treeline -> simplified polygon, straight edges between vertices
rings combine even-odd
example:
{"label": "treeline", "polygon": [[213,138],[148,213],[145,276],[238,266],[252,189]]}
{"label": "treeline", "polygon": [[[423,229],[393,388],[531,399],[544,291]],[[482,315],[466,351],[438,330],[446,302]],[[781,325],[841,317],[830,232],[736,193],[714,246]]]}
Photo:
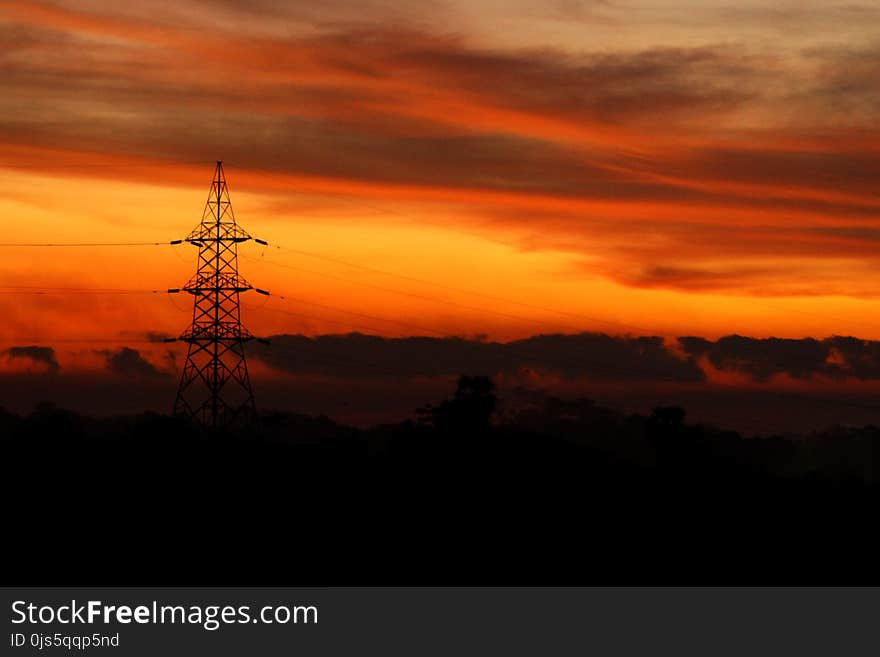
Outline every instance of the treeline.
{"label": "treeline", "polygon": [[103,418],[89,417],[45,403],[23,416],[0,409],[0,435],[7,449],[42,450],[46,459],[63,452],[73,458],[95,446],[103,450],[137,449],[142,453],[171,455],[178,451],[231,448],[235,450],[292,449],[315,457],[323,451],[335,457],[349,451],[352,458],[374,461],[407,459],[430,454],[439,458],[480,457],[504,458],[522,447],[537,454],[552,449],[587,450],[597,458],[644,470],[675,471],[679,476],[690,471],[721,471],[873,485],[877,483],[880,428],[833,426],[810,434],[743,438],[737,432],[687,422],[686,410],[678,407],[658,407],[649,415],[623,413],[597,405],[590,399],[566,400],[527,391],[499,403],[490,380],[483,377],[462,377],[454,394],[438,404],[416,409],[416,419],[367,429],[339,425],[329,418],[278,412],[264,412],[259,425],[213,435],[182,419],[151,413],[135,416]]}
{"label": "treeline", "polygon": [[156,414],[99,420],[45,405],[24,416],[0,412],[3,488],[12,560],[26,572],[47,577],[81,573],[111,583],[118,572],[147,584],[165,573],[174,582],[272,584],[389,583],[682,583],[879,582],[872,518],[876,508],[877,428],[835,429],[809,436],[742,439],[737,433],[689,423],[682,408],[662,406],[649,415],[626,415],[583,400],[561,400],[533,394],[499,401],[489,379],[464,376],[450,398],[418,410],[414,420],[367,429],[340,426],[329,419],[285,413],[264,413],[259,428],[209,435],[182,420]]}

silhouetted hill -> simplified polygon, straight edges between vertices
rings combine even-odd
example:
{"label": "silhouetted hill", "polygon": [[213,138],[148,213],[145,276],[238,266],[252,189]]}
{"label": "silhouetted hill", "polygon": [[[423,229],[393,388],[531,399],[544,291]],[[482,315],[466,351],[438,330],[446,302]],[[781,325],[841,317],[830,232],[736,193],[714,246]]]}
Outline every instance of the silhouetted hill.
{"label": "silhouetted hill", "polygon": [[336,424],[328,418],[276,413],[265,414],[260,431],[242,435],[207,435],[182,420],[156,414],[97,420],[45,405],[24,417],[0,411],[7,572],[18,582],[275,584],[414,583],[880,583],[872,522],[877,500],[877,428],[837,429],[808,436],[743,439],[735,433],[688,423],[682,408],[660,407],[649,416],[627,415],[581,400],[563,400],[531,395],[499,405],[489,380],[463,377],[454,396],[419,410],[419,420],[361,430]]}

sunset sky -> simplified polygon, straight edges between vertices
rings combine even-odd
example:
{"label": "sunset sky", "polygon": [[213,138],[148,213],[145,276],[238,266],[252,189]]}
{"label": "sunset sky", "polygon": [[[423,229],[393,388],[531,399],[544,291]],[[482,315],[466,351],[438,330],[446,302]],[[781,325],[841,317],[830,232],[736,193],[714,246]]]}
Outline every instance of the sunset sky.
{"label": "sunset sky", "polygon": [[[376,1],[191,0],[187,2],[72,0],[5,0],[0,6],[0,214],[4,219],[3,242],[165,242],[185,236],[200,219],[215,160],[223,158],[237,220],[272,247],[242,246],[242,275],[274,296],[242,298],[245,323],[256,334],[335,334],[355,331],[388,337],[455,336],[505,342],[541,334],[590,332],[661,336],[678,355],[677,336],[826,337],[842,334],[880,340],[880,131],[880,5],[867,3],[682,0],[524,2],[520,0]],[[163,293],[186,282],[195,268],[195,248],[166,246],[3,248],[0,264],[1,367],[11,373],[52,367],[9,349],[24,346],[51,346],[62,373],[108,367],[123,346],[134,348],[155,368],[173,370],[176,361],[149,336],[179,334],[189,322],[190,300]],[[712,378],[725,378],[702,355],[695,355]]]}

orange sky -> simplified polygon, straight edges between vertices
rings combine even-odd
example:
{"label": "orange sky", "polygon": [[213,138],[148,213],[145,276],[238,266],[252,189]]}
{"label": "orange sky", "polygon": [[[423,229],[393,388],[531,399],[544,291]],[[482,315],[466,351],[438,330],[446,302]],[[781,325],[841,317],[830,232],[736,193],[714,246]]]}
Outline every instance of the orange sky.
{"label": "orange sky", "polygon": [[[387,335],[483,335],[506,341],[539,333],[589,331],[660,335],[821,337],[838,334],[880,339],[876,245],[880,236],[880,218],[876,24],[880,10],[848,4],[763,3],[569,2],[444,2],[426,11],[422,3],[307,3],[196,1],[169,10],[168,3],[8,0],[0,9],[0,211],[5,220],[4,242],[164,241],[182,237],[198,222],[215,159],[224,159],[236,215],[247,230],[281,248],[242,247],[242,274],[277,296],[243,298],[245,322],[255,334],[365,332]],[[95,344],[131,343],[152,333],[178,335],[190,318],[186,298],[150,293],[183,284],[195,268],[194,248],[164,247],[3,248],[0,269],[0,337],[6,344],[61,344],[65,367],[96,367]],[[125,289],[34,294],[21,286]]]}

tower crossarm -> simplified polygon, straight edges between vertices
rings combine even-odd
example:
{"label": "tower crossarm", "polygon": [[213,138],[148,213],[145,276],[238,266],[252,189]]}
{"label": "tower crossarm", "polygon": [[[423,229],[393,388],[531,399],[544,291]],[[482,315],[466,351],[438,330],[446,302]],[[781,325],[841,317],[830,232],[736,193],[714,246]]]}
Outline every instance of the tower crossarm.
{"label": "tower crossarm", "polygon": [[254,288],[242,277],[235,272],[217,272],[215,273],[200,271],[181,289],[194,295],[211,293],[228,292],[234,292],[239,293],[248,291]]}
{"label": "tower crossarm", "polygon": [[221,223],[218,235],[217,224],[204,224],[204,223],[195,228],[183,241],[196,244],[197,245],[209,242],[223,242],[242,243],[254,239],[245,231],[235,224]]}
{"label": "tower crossarm", "polygon": [[226,326],[221,325],[216,327],[205,327],[193,326],[188,329],[180,336],[179,340],[185,342],[216,341],[245,342],[257,339],[249,332],[245,328],[231,324]]}

